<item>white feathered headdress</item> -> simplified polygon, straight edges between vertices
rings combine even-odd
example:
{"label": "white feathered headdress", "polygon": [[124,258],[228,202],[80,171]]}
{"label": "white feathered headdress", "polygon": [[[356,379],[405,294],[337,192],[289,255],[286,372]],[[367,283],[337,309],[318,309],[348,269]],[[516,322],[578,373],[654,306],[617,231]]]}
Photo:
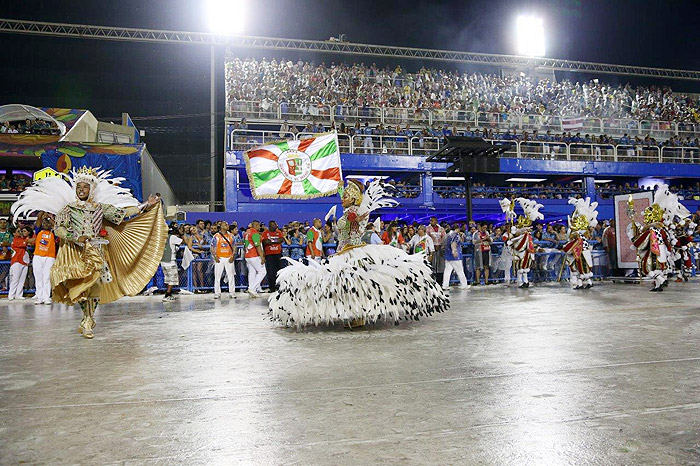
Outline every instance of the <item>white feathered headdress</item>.
{"label": "white feathered headdress", "polygon": [[389,186],[378,180],[373,180],[366,189],[363,195],[362,200],[358,209],[358,214],[363,214],[366,212],[371,212],[377,209],[385,207],[393,207],[399,204],[396,200],[390,197],[392,193],[389,191],[395,188]]}
{"label": "white feathered headdress", "polygon": [[110,177],[112,171],[83,167],[77,171],[73,170],[68,176],[47,177],[36,181],[21,194],[16,202],[12,205],[11,210],[14,221],[35,211],[44,211],[53,214],[58,214],[65,206],[78,200],[75,190],[78,183],[82,182],[90,184],[90,194],[89,198],[92,202],[110,204],[119,207],[137,206],[138,202],[128,189],[119,186],[125,179],[121,177]]}
{"label": "white feathered headdress", "polygon": [[499,203],[502,210],[505,214],[505,218],[506,222],[511,223],[516,219],[516,215],[514,210],[515,204],[514,202],[507,198],[505,198],[501,200],[500,199]]}
{"label": "white feathered headdress", "polygon": [[574,205],[575,209],[573,213],[569,218],[569,225],[572,230],[580,231],[581,230],[586,230],[590,227],[594,227],[598,225],[597,218],[598,214],[597,209],[598,203],[596,202],[591,203],[590,197],[586,197],[585,199],[570,197],[568,203]]}
{"label": "white feathered headdress", "polygon": [[521,216],[518,220],[518,227],[528,227],[535,221],[544,219],[544,215],[538,211],[545,206],[535,201],[520,197],[515,199],[520,205],[524,212],[524,216]]}
{"label": "white feathered headdress", "polygon": [[689,210],[681,204],[677,195],[669,190],[669,186],[665,184],[658,185],[654,197],[654,204],[658,204],[663,209],[663,219],[665,223],[669,224],[673,223],[675,218],[684,219],[691,215]]}

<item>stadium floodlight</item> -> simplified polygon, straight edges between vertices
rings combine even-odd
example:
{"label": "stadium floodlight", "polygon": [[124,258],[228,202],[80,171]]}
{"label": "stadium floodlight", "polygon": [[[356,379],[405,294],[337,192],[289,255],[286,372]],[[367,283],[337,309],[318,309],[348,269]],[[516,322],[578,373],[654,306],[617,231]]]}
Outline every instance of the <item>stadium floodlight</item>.
{"label": "stadium floodlight", "polygon": [[210,29],[212,33],[229,35],[240,34],[244,32],[245,21],[248,10],[247,0],[208,0],[207,5],[209,24]]}
{"label": "stadium floodlight", "polygon": [[517,41],[517,53],[521,55],[536,57],[541,57],[545,55],[544,32],[544,23],[542,18],[531,16],[524,16],[518,16],[516,25]]}
{"label": "stadium floodlight", "polygon": [[507,182],[532,182],[537,183],[546,181],[546,178],[528,178],[516,177],[512,177],[505,180]]}
{"label": "stadium floodlight", "polygon": [[[598,179],[594,180],[595,185],[596,184],[605,184],[613,182],[613,180],[611,179]],[[581,179],[576,179],[578,180],[574,180],[573,183],[581,183],[584,181]]]}

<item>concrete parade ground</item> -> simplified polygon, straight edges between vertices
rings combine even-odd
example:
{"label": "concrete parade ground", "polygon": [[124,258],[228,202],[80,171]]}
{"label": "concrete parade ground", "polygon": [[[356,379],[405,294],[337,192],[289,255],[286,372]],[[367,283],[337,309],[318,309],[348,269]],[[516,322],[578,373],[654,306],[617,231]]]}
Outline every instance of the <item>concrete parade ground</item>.
{"label": "concrete parade ground", "polygon": [[180,296],[175,303],[161,303],[161,296],[126,298],[98,308],[94,341],[82,338],[76,331],[81,314],[79,309],[0,300],[0,464],[295,464],[556,464],[700,464],[700,283],[671,283],[663,293],[649,293],[650,284],[597,283],[590,291],[573,291],[563,284],[536,284],[528,290],[493,286],[451,291],[451,310],[419,321],[376,325],[350,330],[340,326],[302,330],[281,328],[267,318],[265,298],[213,299],[213,295]]}

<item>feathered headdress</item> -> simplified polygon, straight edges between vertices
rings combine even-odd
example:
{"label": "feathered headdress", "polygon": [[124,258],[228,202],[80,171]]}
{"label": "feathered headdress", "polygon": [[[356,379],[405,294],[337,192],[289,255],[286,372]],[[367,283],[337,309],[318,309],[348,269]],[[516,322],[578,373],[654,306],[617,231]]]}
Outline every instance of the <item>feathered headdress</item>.
{"label": "feathered headdress", "polygon": [[519,228],[527,227],[531,226],[534,221],[544,219],[544,215],[538,211],[545,206],[533,200],[529,200],[525,198],[516,198],[516,200],[520,205],[523,210],[524,215],[518,217],[517,226]]}
{"label": "feathered headdress", "polygon": [[393,187],[385,184],[379,180],[376,180],[371,182],[365,191],[358,211],[359,214],[363,214],[366,212],[371,212],[377,209],[385,207],[394,207],[399,204],[395,199],[391,198]]}
{"label": "feathered headdress", "polygon": [[86,183],[90,186],[90,190],[89,199],[93,199],[98,183],[99,174],[95,168],[83,166],[76,171],[74,170],[71,172],[72,176],[72,182],[74,189],[78,183]]}
{"label": "feathered headdress", "polygon": [[660,219],[658,211],[655,213],[653,221],[658,222],[662,220],[669,225],[674,222],[676,217],[683,219],[687,218],[691,215],[689,210],[681,204],[677,195],[669,190],[669,186],[665,184],[658,185],[654,197],[654,205],[658,205],[659,209],[662,213]]}
{"label": "feathered headdress", "polygon": [[501,200],[500,199],[499,203],[502,210],[505,214],[505,219],[507,223],[512,223],[516,219],[516,215],[514,211],[515,206],[515,202],[507,198],[505,198]]}
{"label": "feathered headdress", "polygon": [[73,170],[68,176],[48,177],[36,181],[21,194],[18,199],[10,208],[15,222],[20,217],[35,211],[44,211],[57,215],[65,206],[78,200],[75,190],[78,183],[82,182],[90,184],[90,193],[89,198],[92,202],[110,204],[119,207],[137,206],[139,202],[133,196],[128,189],[119,186],[125,179],[121,177],[111,177],[111,171],[92,168],[83,167],[77,171]]}
{"label": "feathered headdress", "polygon": [[588,196],[584,199],[570,197],[568,203],[575,206],[575,209],[573,213],[569,218],[569,225],[572,230],[577,231],[582,231],[586,230],[590,227],[594,227],[598,225],[597,218],[598,214],[597,210],[598,203],[596,202],[591,203],[590,199]]}
{"label": "feathered headdress", "polygon": [[364,187],[362,183],[354,179],[347,179],[345,188],[343,196],[353,200],[353,204],[357,206],[361,205],[363,199]]}

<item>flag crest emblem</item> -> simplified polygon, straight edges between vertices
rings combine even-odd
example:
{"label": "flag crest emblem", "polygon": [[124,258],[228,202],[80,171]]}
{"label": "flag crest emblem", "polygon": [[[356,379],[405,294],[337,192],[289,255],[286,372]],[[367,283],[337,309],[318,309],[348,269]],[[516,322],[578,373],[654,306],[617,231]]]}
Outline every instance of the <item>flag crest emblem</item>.
{"label": "flag crest emblem", "polygon": [[342,176],[337,137],[336,133],[325,133],[315,137],[298,140],[279,141],[254,148],[244,153],[244,157],[252,194],[255,199],[308,199],[336,194],[342,184]]}

